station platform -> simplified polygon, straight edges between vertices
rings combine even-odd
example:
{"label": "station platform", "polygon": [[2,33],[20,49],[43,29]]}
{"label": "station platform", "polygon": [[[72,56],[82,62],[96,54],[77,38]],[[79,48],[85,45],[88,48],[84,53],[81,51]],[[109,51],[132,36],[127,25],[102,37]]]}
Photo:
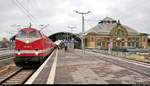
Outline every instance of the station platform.
{"label": "station platform", "polygon": [[82,55],[82,51],[77,49],[73,49],[75,50],[68,50],[66,53],[64,50],[60,50],[58,56],[59,56],[58,61],[56,74],[55,78],[55,82],[53,83],[58,84],[94,84],[98,83],[105,84],[108,82],[105,81],[96,74],[92,69],[96,68],[97,69],[99,61],[97,58],[93,57],[93,55],[92,54],[88,54],[86,51],[83,57]]}
{"label": "station platform", "polygon": [[[51,60],[47,61],[48,62],[46,66],[45,64],[44,70],[40,70],[42,71],[38,74],[36,74],[36,79],[29,79],[26,84],[125,84],[144,83],[149,83],[150,79],[150,78],[142,75],[130,70],[116,65],[109,62],[103,60],[98,57],[104,57],[96,54],[92,54],[91,52],[86,51],[84,55],[82,55],[82,51],[78,49],[74,49],[66,51],[63,49],[59,49],[56,55],[54,54],[52,55]],[[56,56],[57,56],[57,58],[54,71],[52,72],[52,61],[54,61]],[[35,80],[31,83],[28,83],[31,81],[29,80]],[[54,76],[52,78],[48,77],[50,76]],[[50,74],[51,72],[51,75],[48,74]],[[53,80],[48,80],[51,79]],[[51,82],[48,82],[49,81]]]}

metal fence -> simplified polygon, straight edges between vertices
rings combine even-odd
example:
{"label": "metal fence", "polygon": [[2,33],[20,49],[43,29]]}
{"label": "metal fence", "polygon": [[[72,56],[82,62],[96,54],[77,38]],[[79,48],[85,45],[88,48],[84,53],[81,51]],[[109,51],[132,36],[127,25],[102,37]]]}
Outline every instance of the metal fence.
{"label": "metal fence", "polygon": [[97,53],[101,53],[107,55],[115,56],[120,57],[125,57],[123,58],[130,56],[143,56],[149,63],[150,61],[150,55],[149,54],[145,55],[143,54],[137,55],[136,52],[127,52],[113,51],[110,52],[107,50],[93,49],[87,49],[88,51],[92,51]]}

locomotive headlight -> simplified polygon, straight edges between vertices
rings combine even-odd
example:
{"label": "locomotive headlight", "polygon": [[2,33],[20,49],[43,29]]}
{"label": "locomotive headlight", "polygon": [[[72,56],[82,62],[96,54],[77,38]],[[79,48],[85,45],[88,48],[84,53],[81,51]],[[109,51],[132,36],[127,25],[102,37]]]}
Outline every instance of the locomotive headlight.
{"label": "locomotive headlight", "polygon": [[29,43],[29,40],[26,40],[26,43]]}
{"label": "locomotive headlight", "polygon": [[19,55],[22,53],[18,52],[18,56]]}
{"label": "locomotive headlight", "polygon": [[37,51],[34,53],[37,55],[40,53]]}

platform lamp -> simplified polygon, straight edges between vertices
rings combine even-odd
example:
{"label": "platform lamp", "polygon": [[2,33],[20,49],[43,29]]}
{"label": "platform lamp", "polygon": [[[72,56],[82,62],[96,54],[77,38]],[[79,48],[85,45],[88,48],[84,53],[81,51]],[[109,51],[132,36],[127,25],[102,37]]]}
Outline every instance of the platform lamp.
{"label": "platform lamp", "polygon": [[82,15],[82,40],[81,38],[82,44],[82,55],[86,54],[85,53],[84,42],[84,14],[92,13],[90,12],[92,11],[82,12],[81,12],[74,10],[74,12]]}

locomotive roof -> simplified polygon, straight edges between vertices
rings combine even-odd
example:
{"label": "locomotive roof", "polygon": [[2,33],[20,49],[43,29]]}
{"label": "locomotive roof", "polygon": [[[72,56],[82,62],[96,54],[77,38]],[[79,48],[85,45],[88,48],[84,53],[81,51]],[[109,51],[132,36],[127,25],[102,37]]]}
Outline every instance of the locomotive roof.
{"label": "locomotive roof", "polygon": [[24,28],[20,30],[29,30],[40,31],[38,29],[32,28]]}

